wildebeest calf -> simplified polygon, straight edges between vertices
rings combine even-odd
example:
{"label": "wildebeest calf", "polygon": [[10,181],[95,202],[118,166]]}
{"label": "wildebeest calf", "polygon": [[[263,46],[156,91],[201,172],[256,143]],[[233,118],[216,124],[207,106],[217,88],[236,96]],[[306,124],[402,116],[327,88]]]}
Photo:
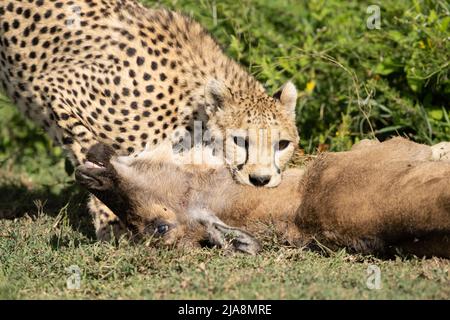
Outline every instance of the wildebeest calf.
{"label": "wildebeest calf", "polygon": [[390,254],[396,248],[421,256],[438,256],[450,258],[450,144],[445,143],[430,147],[399,138],[395,138],[383,143],[365,140],[347,152],[321,154],[303,170],[293,169],[286,170],[282,183],[276,188],[259,188],[236,184],[226,168],[221,165],[189,165],[181,164],[180,157],[173,154],[170,145],[129,157],[117,157],[111,149],[99,144],[90,150],[87,163],[77,168],[76,179],[116,212],[120,212],[120,218],[135,236],[151,234],[166,244],[193,245],[206,241],[219,246],[229,246],[233,249],[255,254],[260,248],[259,243],[254,236],[271,226],[284,241],[300,247],[319,244],[333,249],[346,248],[350,251],[368,254]]}

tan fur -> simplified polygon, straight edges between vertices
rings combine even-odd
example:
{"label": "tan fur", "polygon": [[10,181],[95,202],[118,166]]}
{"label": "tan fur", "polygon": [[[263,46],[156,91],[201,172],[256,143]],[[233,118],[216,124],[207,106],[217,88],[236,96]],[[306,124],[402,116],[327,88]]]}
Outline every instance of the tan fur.
{"label": "tan fur", "polygon": [[[306,170],[290,169],[285,171],[282,183],[275,189],[257,188],[236,184],[224,167],[209,168],[194,166],[178,165],[175,157],[137,157],[126,170],[132,170],[124,175],[118,170],[120,183],[126,183],[127,188],[115,186],[137,206],[131,212],[131,217],[136,216],[146,220],[149,215],[153,220],[158,214],[147,210],[151,203],[161,203],[173,209],[178,224],[184,232],[198,228],[198,221],[219,218],[226,225],[242,228],[256,235],[271,224],[282,239],[293,245],[304,246],[324,245],[333,249],[345,247],[351,251],[365,253],[392,253],[394,247],[402,249],[406,252],[421,255],[450,257],[450,162],[434,160],[432,148],[399,138],[382,143],[363,143],[348,152],[325,153],[309,164]],[[142,179],[152,182],[139,184],[136,191],[136,178],[127,179],[136,174],[142,175]],[[198,241],[198,235],[191,239],[184,237],[183,241]]]}
{"label": "tan fur", "polygon": [[[388,251],[393,244],[405,248],[410,252],[420,254],[428,253],[450,257],[450,163],[443,161],[432,161],[431,148],[398,138],[389,141],[348,152],[324,154],[309,167],[302,183],[302,192],[304,196],[296,218],[296,223],[305,239],[314,238],[320,242],[337,247],[344,246],[359,252],[367,253]],[[422,243],[429,247],[420,248]]]}

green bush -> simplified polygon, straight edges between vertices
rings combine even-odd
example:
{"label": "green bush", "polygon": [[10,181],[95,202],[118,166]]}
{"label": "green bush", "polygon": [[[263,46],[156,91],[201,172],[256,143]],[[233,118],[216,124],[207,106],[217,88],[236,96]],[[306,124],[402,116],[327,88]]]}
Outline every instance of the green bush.
{"label": "green bush", "polygon": [[[222,43],[228,54],[247,67],[272,92],[288,79],[292,79],[299,89],[300,94],[297,123],[301,134],[301,145],[308,152],[313,152],[319,147],[328,147],[332,150],[344,150],[363,137],[376,137],[384,139],[392,135],[404,135],[420,142],[431,143],[442,140],[449,140],[450,124],[449,115],[450,87],[449,78],[450,38],[450,7],[446,0],[386,1],[377,3],[381,9],[381,28],[370,30],[365,24],[370,15],[365,11],[371,3],[362,1],[314,0],[310,1],[288,0],[215,1],[211,0],[166,0],[162,1],[142,1],[152,6],[163,6],[182,11],[195,17]],[[0,160],[12,157],[20,162],[34,160],[37,156],[51,154],[48,161],[55,162],[60,158],[60,150],[52,147],[41,131],[22,119],[6,101],[0,101]]]}

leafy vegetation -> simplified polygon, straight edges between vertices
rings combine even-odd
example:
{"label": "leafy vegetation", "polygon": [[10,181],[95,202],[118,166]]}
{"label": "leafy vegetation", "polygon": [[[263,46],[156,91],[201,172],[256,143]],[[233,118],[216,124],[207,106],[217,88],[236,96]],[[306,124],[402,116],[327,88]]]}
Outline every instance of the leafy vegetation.
{"label": "leafy vegetation", "polygon": [[[24,119],[6,97],[0,96],[0,219],[0,237],[0,298],[139,298],[449,298],[449,261],[434,259],[424,261],[417,259],[383,261],[370,257],[353,256],[340,251],[329,257],[270,244],[260,257],[228,256],[216,250],[200,250],[190,253],[163,249],[159,250],[123,243],[118,246],[96,243],[84,204],[87,195],[75,186],[61,149],[52,145],[41,129]],[[353,143],[366,136],[384,139],[392,135],[404,135],[419,142],[430,144],[450,138],[450,5],[444,0],[380,1],[381,17],[380,29],[369,29],[366,22],[373,13],[367,13],[370,1],[300,0],[174,0],[146,1],[149,6],[163,6],[182,11],[196,18],[219,40],[228,54],[247,67],[272,93],[288,79],[292,79],[299,89],[297,125],[301,134],[301,146],[308,153],[326,149],[338,151],[350,148]],[[383,289],[369,291],[365,285],[367,265],[376,263],[382,269]],[[67,276],[66,268],[74,263],[82,270],[82,289],[75,291],[67,290],[65,283]]]}
{"label": "leafy vegetation", "polygon": [[319,144],[328,144],[332,150],[346,150],[357,139],[376,136],[383,139],[391,135],[405,135],[417,141],[431,143],[449,138],[450,64],[450,7],[447,1],[383,1],[379,3],[381,19],[380,29],[369,29],[366,22],[372,16],[365,11],[373,2],[365,1],[293,1],[287,0],[271,1],[265,0],[239,1],[192,1],[161,1],[173,8],[181,8],[201,21],[227,48],[228,53],[250,69],[272,92],[288,79],[292,79],[302,92],[298,107],[298,125],[302,139],[302,145],[308,153],[315,151]]}
{"label": "leafy vegetation", "polygon": [[[450,294],[448,261],[437,259],[421,260],[415,259],[386,261],[338,252],[328,257],[316,253],[289,248],[268,245],[262,254],[254,257],[239,254],[229,255],[220,250],[200,249],[187,252],[171,249],[156,249],[140,245],[133,245],[125,241],[116,246],[106,243],[94,242],[73,228],[63,215],[54,218],[41,214],[35,219],[23,218],[18,221],[1,221],[0,256],[0,298],[35,299],[75,298],[124,299],[146,298],[153,299],[311,299],[448,299]],[[381,270],[381,288],[372,290],[367,287],[367,268],[375,263]],[[80,269],[80,289],[68,290],[67,281],[71,275],[67,268],[75,265]]]}

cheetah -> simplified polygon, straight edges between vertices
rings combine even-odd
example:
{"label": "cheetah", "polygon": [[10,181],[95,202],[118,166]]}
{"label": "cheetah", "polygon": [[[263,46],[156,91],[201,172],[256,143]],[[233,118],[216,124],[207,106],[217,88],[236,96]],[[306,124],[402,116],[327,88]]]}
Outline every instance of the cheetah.
{"label": "cheetah", "polygon": [[450,258],[450,162],[448,157],[441,157],[450,150],[450,143],[442,143],[433,147],[421,145],[398,137],[381,143],[362,143],[349,152],[323,153],[303,168],[289,168],[283,172],[283,179],[278,188],[257,188],[235,183],[226,168],[220,165],[185,165],[172,153],[171,146],[163,143],[156,149],[142,152],[134,156],[118,157],[109,146],[94,145],[88,154],[89,161],[75,170],[77,180],[121,215],[122,219],[137,238],[149,236],[157,240],[154,244],[185,247],[198,246],[206,241],[211,245],[252,254],[256,254],[261,248],[258,239],[262,236],[266,238],[274,231],[280,241],[289,245],[314,249],[327,247],[333,250],[345,248],[352,252],[390,256],[397,249],[420,256],[438,256]]}
{"label": "cheetah", "polygon": [[[236,62],[225,55],[220,46],[197,22],[179,13],[161,9],[148,8],[133,0],[5,0],[0,2],[0,82],[5,92],[25,115],[43,127],[53,140],[64,148],[75,165],[82,164],[90,147],[97,143],[103,143],[113,148],[118,154],[125,155],[140,150],[147,144],[155,146],[168,139],[182,148],[192,146],[199,139],[216,146],[226,145],[225,158],[229,169],[237,183],[262,187],[276,187],[281,182],[281,174],[298,145],[299,139],[295,119],[297,92],[293,84],[289,81],[270,97],[261,84]],[[93,196],[89,203],[98,239],[108,239],[112,227],[115,234],[120,230],[120,222],[114,214]]]}

